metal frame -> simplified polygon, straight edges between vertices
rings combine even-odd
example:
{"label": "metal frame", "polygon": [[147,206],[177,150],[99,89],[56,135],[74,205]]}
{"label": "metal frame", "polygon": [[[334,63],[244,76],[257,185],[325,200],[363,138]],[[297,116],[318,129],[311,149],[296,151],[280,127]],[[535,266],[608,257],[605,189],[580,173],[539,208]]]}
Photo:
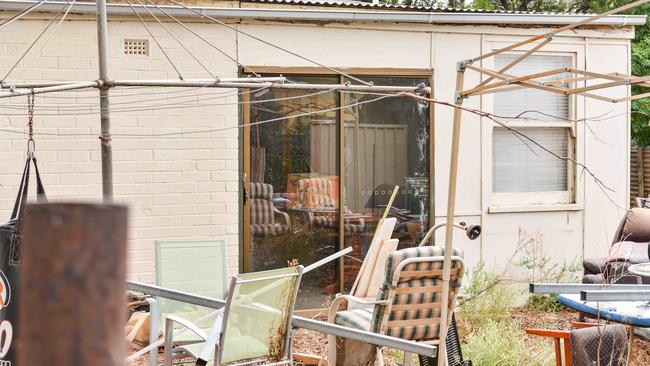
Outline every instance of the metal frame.
{"label": "metal frame", "polygon": [[[592,74],[587,76],[587,71],[569,70],[569,72],[591,78],[585,80],[604,79],[609,81],[591,86],[571,89],[546,85],[535,80],[541,74],[534,74],[512,78],[501,73],[473,67],[473,63],[504,52],[514,50],[540,40],[549,39],[562,32],[588,24],[602,22],[605,17],[645,4],[650,0],[638,0],[631,3],[591,17],[582,17],[579,21],[556,29],[548,33],[538,35],[525,40],[471,59],[459,61],[457,67],[456,92],[451,145],[449,182],[446,222],[454,222],[459,156],[459,147],[462,117],[462,100],[486,89],[493,89],[498,85],[508,86],[512,85],[536,88],[565,95],[579,94],[588,97],[615,103],[632,100],[646,96],[635,96],[617,99],[610,99],[587,92],[618,86],[640,84],[645,86],[650,78],[627,77],[617,74],[619,80],[612,80],[612,74]],[[110,87],[131,85],[144,86],[173,87],[197,86],[241,88],[252,87],[274,87],[297,88],[286,84],[222,83],[218,80],[200,83],[189,83],[185,81],[151,81],[147,83],[127,80],[109,82],[107,70],[107,51],[108,41],[106,0],[97,0],[95,8],[97,13],[98,35],[99,81],[87,81],[85,85],[65,83],[64,85],[54,86],[55,90],[44,88],[35,88],[33,93],[40,93],[96,87],[100,89],[101,101],[101,114],[102,126],[101,133],[103,198],[108,201],[112,199],[112,164],[108,91]],[[449,285],[451,257],[454,230],[445,230],[445,254],[442,284],[442,302],[446,303],[449,298]],[[468,68],[474,71],[504,80],[505,84],[489,83],[466,91],[464,85],[465,73]],[[431,94],[431,88],[416,89],[412,88],[336,85],[335,90],[398,92],[418,91]],[[445,344],[448,310],[444,306],[441,310],[441,344]],[[26,94],[32,91],[24,90],[0,92],[0,98]],[[438,366],[445,366],[445,347],[439,347]],[[431,14],[424,14],[427,18],[427,22],[431,22]],[[312,86],[300,85],[303,90]],[[318,85],[312,85],[316,89],[323,88]]]}
{"label": "metal frame", "polygon": [[[401,350],[408,352],[430,357],[436,357],[438,347],[426,344],[413,342],[402,339],[346,327],[303,317],[294,316],[292,320],[292,327],[312,330],[341,337],[355,340],[376,345],[382,347],[388,347]],[[188,293],[132,281],[127,281],[127,289],[133,291],[157,297],[162,297],[218,310],[225,307],[225,301],[208,297]]]}
{"label": "metal frame", "polygon": [[[430,85],[422,89],[431,96],[434,81],[432,69],[406,69],[384,68],[354,68],[340,68],[348,74],[364,77],[391,77],[407,79],[428,79]],[[295,75],[306,76],[338,76],[341,85],[346,85],[345,76],[337,74],[328,69],[317,67],[288,67],[262,66],[250,66],[246,65],[246,69],[262,75],[267,74],[277,74],[287,76]],[[434,221],[434,202],[435,196],[433,175],[435,162],[433,158],[435,140],[434,131],[434,109],[435,103],[429,102],[429,162],[428,166],[429,172],[429,204],[427,208],[429,217],[429,225]],[[339,109],[336,119],[338,125],[337,136],[339,140],[336,148],[339,154],[339,158],[337,162],[339,183],[339,190],[338,195],[341,200],[344,196],[345,180],[345,136],[343,114]],[[250,207],[247,203],[242,210],[244,216],[242,220],[243,226],[243,248],[239,251],[243,256],[241,262],[244,272],[249,271],[251,261],[250,254],[250,246],[251,236],[247,229],[250,218]],[[244,187],[250,192],[250,159],[246,158],[250,151],[250,126],[243,129],[243,150],[242,161]],[[339,230],[338,234],[339,240],[339,250],[343,250],[345,246],[344,219],[344,206],[339,203]],[[244,125],[248,125],[250,121],[250,107],[244,106],[241,111]],[[339,264],[339,277],[343,279],[344,271],[343,257]],[[310,85],[326,85],[324,84],[298,84],[303,89],[313,89]],[[339,105],[343,105],[343,93],[339,93],[338,98]],[[343,292],[343,282],[339,283],[339,291]],[[246,94],[242,97],[250,101],[250,95]],[[241,70],[240,76],[246,75],[245,70]],[[343,89],[336,89],[340,91],[346,91]],[[321,311],[326,309],[316,309]]]}
{"label": "metal frame", "polygon": [[[460,131],[462,120],[462,103],[465,98],[482,93],[489,88],[494,92],[500,92],[504,89],[493,89],[503,87],[509,90],[512,85],[538,89],[564,95],[579,95],[616,103],[625,100],[607,98],[592,94],[587,91],[606,89],[615,86],[641,84],[648,82],[648,77],[626,77],[622,75],[603,74],[569,68],[560,69],[520,76],[505,75],[502,70],[494,71],[471,65],[487,58],[510,51],[516,51],[522,47],[538,41],[542,41],[541,45],[533,46],[534,51],[549,43],[557,34],[588,24],[593,23],[607,16],[627,10],[649,2],[650,0],[638,0],[631,3],[553,30],[547,33],[539,34],[530,38],[467,60],[460,60],[457,64],[457,71],[455,101],[450,159],[450,167],[447,214],[446,222],[454,222],[457,179],[459,160]],[[565,72],[580,75],[586,80],[604,79],[608,81],[587,87],[575,88],[567,88],[550,85],[540,82],[538,78]],[[445,304],[449,299],[449,289],[451,257],[454,230],[445,230],[445,257],[443,278],[442,300]],[[480,83],[472,88],[466,89],[464,84],[465,73],[468,69],[490,77],[488,80],[496,78],[502,81],[487,83]],[[438,366],[444,366],[446,358],[446,347],[440,347],[438,358]],[[447,329],[447,307],[442,307],[441,312],[441,329]],[[527,52],[523,55],[507,66],[509,69],[535,52]],[[444,345],[447,332],[443,331],[440,341]],[[617,76],[619,80],[612,81]]]}

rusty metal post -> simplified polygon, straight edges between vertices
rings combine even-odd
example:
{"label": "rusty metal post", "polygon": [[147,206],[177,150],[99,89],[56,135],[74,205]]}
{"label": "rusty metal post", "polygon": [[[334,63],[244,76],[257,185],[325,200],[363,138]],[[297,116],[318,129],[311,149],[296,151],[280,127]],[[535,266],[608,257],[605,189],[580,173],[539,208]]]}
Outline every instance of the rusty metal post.
{"label": "rusty metal post", "polygon": [[20,284],[19,322],[18,365],[78,365],[111,366],[124,365],[124,326],[126,319],[125,295],[126,291],[127,211],[123,206],[100,204],[48,203],[27,206],[24,221],[23,275]]}

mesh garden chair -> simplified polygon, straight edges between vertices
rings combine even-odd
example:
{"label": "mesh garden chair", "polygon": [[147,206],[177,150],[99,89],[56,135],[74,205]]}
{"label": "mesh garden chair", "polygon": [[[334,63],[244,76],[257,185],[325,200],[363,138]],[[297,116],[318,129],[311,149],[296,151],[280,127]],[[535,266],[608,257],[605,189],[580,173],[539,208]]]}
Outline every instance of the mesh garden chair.
{"label": "mesh garden chair", "polygon": [[[460,250],[454,249],[451,259],[450,295],[448,305],[441,304],[442,282],[444,255],[444,248],[436,246],[425,246],[399,250],[390,253],[386,260],[385,279],[375,300],[347,295],[339,295],[329,308],[328,321],[332,323],[386,335],[435,345],[439,344],[441,306],[449,306],[447,325],[451,320],[457,297],[461,287],[464,270],[463,254]],[[328,357],[330,365],[368,365],[376,362],[383,364],[381,350],[364,343],[348,340],[339,340],[331,334],[328,338]]]}
{"label": "mesh garden chair", "polygon": [[[206,332],[195,324],[176,316],[167,316],[166,323],[164,354],[164,366],[171,366],[173,359],[177,357],[193,357],[198,365],[207,365],[209,361],[214,365],[225,365],[232,364],[243,365],[259,363],[278,365],[292,365],[290,327],[296,298],[303,270],[302,266],[274,270],[243,274],[232,277],[225,306],[222,310],[215,312],[216,320],[210,331]],[[202,341],[198,343],[174,346],[174,325],[179,325],[197,335]]]}

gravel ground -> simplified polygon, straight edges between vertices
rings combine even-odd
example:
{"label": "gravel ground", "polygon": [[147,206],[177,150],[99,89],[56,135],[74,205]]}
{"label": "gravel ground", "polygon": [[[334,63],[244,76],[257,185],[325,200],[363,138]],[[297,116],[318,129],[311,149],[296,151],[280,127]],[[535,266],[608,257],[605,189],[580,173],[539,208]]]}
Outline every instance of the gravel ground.
{"label": "gravel ground", "polygon": [[[578,316],[575,311],[565,310],[554,312],[546,312],[527,309],[517,309],[513,311],[512,316],[521,325],[522,329],[531,328],[562,329],[569,329],[572,321],[578,321]],[[321,356],[326,355],[327,349],[327,344],[326,335],[316,332],[302,329],[298,329],[294,339],[294,348],[295,352],[306,353]],[[650,342],[645,341],[637,337],[634,342],[630,365],[637,366],[645,366],[650,365]],[[402,355],[398,352],[389,351],[385,353],[385,363],[388,365],[395,365],[401,363]],[[149,366],[149,356],[145,355],[134,362],[127,364],[127,366]],[[189,365],[194,364],[188,359],[178,361],[178,365],[184,364]],[[162,363],[161,353],[159,356],[159,363]],[[549,340],[549,347],[553,346]]]}

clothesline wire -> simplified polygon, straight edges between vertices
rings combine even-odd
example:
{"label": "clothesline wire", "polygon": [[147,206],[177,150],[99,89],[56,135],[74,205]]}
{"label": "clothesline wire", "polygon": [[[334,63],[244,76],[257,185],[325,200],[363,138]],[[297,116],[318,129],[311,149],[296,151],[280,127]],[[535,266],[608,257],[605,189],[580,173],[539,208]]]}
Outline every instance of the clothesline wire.
{"label": "clothesline wire", "polygon": [[[144,111],[161,110],[181,108],[194,108],[218,106],[243,105],[254,104],[259,104],[296,99],[307,98],[329,93],[336,89],[329,89],[307,94],[286,97],[263,99],[265,100],[255,100],[219,103],[199,104],[182,104],[188,102],[169,103],[146,106],[118,108],[110,108],[109,111],[114,113],[127,112]],[[45,116],[62,115],[93,115],[100,114],[100,110],[88,112],[84,112],[84,107],[77,110],[62,110],[68,113],[36,113],[35,115]],[[219,99],[224,97],[213,97],[209,98],[197,98],[197,102],[215,99]],[[13,109],[23,109],[22,107],[4,106],[0,104],[0,108]],[[23,115],[23,113],[5,113],[2,115]],[[88,110],[94,107],[89,105]]]}
{"label": "clothesline wire", "polygon": [[[205,97],[210,96],[215,98],[213,99],[226,98],[233,96],[237,96],[256,92],[267,88],[269,87],[265,87],[253,89],[245,92],[239,92],[231,90],[224,92],[210,93],[179,95],[174,95],[166,97],[161,97],[146,99],[111,102],[111,106],[120,105],[130,105],[156,101],[166,101],[179,99]],[[44,102],[39,103],[39,109],[54,109],[58,110],[62,109],[66,110],[75,109],[83,110],[91,107],[95,107],[99,106],[99,101],[92,103],[69,103],[49,104]],[[0,107],[10,106],[11,107],[24,108],[23,103],[4,103],[0,102]],[[144,96],[150,93],[138,93],[136,94],[128,94],[131,95]],[[65,97],[67,98],[74,99],[74,97]]]}
{"label": "clothesline wire", "polygon": [[355,81],[359,82],[365,85],[374,85],[371,83],[350,75],[338,69],[330,67],[292,51],[265,40],[224,22],[187,6],[175,0],[170,0],[172,3],[196,14],[203,18],[206,18],[223,26],[236,32],[244,35],[272,47],[284,52],[331,71]]}
{"label": "clothesline wire", "polygon": [[71,4],[64,15],[54,28],[41,43],[37,51],[35,52],[31,52],[31,56],[25,59],[19,73],[18,79],[22,78],[25,72],[28,68],[31,63],[37,55],[39,55],[41,51],[51,38],[57,32],[60,27],[75,3],[75,0],[72,0]]}
{"label": "clothesline wire", "polygon": [[40,0],[42,1],[37,2],[22,10],[18,13],[4,21],[5,22],[0,23],[0,30],[6,26],[7,26],[17,20],[26,15],[33,10],[41,5],[46,1],[44,0]]}
{"label": "clothesline wire", "polygon": [[127,3],[140,22],[161,51],[177,74],[179,79],[182,80],[184,79],[181,73],[162,46],[149,28],[144,21],[140,15],[135,9],[130,1],[131,0],[126,0]]}
{"label": "clothesline wire", "polygon": [[[164,9],[158,6],[157,4],[150,0],[147,0],[148,2],[162,12],[168,17],[173,20],[195,36],[207,44],[211,47],[219,52],[224,56],[232,61],[245,70],[251,73],[257,77],[260,77],[260,75],[241,63],[236,59],[209,41],[204,37],[200,35],[189,27],[186,24],[179,20]],[[151,13],[148,8],[144,4],[140,3],[146,9]],[[140,2],[139,0],[136,1]]]}
{"label": "clothesline wire", "polygon": [[[281,121],[336,111],[344,110],[350,108],[375,102],[389,98],[394,98],[400,96],[399,94],[388,94],[371,99],[335,107],[297,114],[296,115],[279,117],[264,120],[240,125],[199,130],[153,134],[134,134],[112,133],[112,138],[120,137],[125,139],[157,138],[181,136],[219,132],[247,127],[256,126]],[[84,133],[57,133],[39,132],[35,135],[61,137],[89,137],[96,138],[100,134]],[[24,130],[13,130],[0,127],[0,131],[9,133],[20,134],[24,134]]]}
{"label": "clothesline wire", "polygon": [[69,6],[65,13],[61,19],[59,24],[63,21],[71,9],[74,2],[66,1],[66,2],[59,11],[47,24],[44,28],[39,34],[31,43],[28,47],[19,58],[7,72],[1,80],[0,78],[0,83],[4,82],[11,73],[19,64],[30,51],[47,31],[56,20],[63,12],[66,6]]}
{"label": "clothesline wire", "polygon": [[213,79],[218,79],[190,50],[186,47],[184,43],[180,41],[172,31],[162,22],[159,19],[155,14],[139,0],[136,0],[155,20],[160,26],[164,28],[169,35],[191,56]]}

